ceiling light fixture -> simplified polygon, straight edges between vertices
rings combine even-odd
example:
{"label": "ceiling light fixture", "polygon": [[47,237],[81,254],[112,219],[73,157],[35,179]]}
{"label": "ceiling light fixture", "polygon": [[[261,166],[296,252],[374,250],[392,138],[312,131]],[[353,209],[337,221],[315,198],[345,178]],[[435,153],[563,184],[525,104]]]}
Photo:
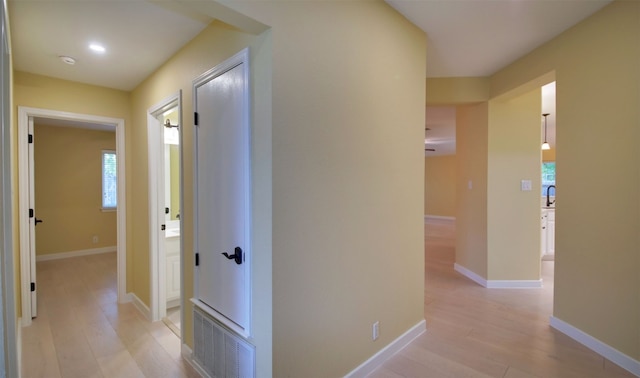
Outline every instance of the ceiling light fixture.
{"label": "ceiling light fixture", "polygon": [[76,62],[77,61],[73,58],[69,56],[61,56],[63,55],[57,57],[63,62],[70,65],[74,65]]}
{"label": "ceiling light fixture", "polygon": [[89,45],[89,48],[93,51],[97,53],[104,53],[106,50],[104,46],[97,44],[94,43]]}
{"label": "ceiling light fixture", "polygon": [[544,118],[544,142],[541,147],[542,150],[550,150],[550,146],[548,142],[547,141],[547,117],[549,114],[550,113],[545,113],[543,114],[542,114]]}

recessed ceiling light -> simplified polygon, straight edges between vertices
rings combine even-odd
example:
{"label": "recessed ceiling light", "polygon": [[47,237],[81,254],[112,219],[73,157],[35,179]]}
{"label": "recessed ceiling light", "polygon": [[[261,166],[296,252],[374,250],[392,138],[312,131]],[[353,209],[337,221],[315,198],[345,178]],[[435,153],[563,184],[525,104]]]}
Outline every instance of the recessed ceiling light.
{"label": "recessed ceiling light", "polygon": [[94,44],[90,44],[89,47],[92,51],[99,53],[104,53],[106,50],[104,46],[98,44],[92,43]]}
{"label": "recessed ceiling light", "polygon": [[59,59],[63,62],[70,65],[74,65],[76,62],[77,61],[73,58],[69,56],[59,56]]}

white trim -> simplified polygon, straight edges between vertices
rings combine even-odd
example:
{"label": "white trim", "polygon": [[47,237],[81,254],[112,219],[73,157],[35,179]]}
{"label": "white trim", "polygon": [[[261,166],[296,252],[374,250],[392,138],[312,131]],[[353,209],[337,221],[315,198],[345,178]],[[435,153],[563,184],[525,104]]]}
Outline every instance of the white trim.
{"label": "white trim", "polygon": [[106,253],[114,252],[118,251],[116,246],[109,246],[105,247],[89,249],[65,252],[41,255],[36,256],[36,262],[53,260],[84,256]]}
{"label": "white trim", "polygon": [[623,353],[568,323],[565,322],[551,315],[550,320],[550,325],[555,329],[570,337],[576,341],[633,374],[640,377],[640,361],[637,360]]}
{"label": "white trim", "polygon": [[456,219],[456,217],[450,216],[446,216],[430,215],[426,214],[425,213],[424,218],[425,221],[429,219],[436,220],[444,220],[455,221]]}
{"label": "white trim", "polygon": [[21,376],[22,368],[22,333],[21,331],[22,317],[20,317],[15,325],[15,343],[16,349],[15,354],[17,359],[16,364],[17,362],[17,369],[19,376]]}
{"label": "white trim", "polygon": [[127,294],[128,299],[127,302],[133,302],[133,304],[138,311],[143,315],[146,320],[150,320],[151,314],[151,312],[148,306],[134,293],[133,294],[132,292]]}
{"label": "white trim", "polygon": [[[159,118],[168,110],[177,107],[178,113],[178,126],[182,124],[181,89],[154,105],[147,110],[148,175],[149,230],[150,280],[150,295],[151,321],[157,321],[166,316],[167,303],[166,296],[166,252],[164,246],[165,235],[160,228],[163,223],[164,213],[159,210],[164,208],[165,194],[164,172],[161,168],[164,164],[164,154],[162,148],[164,144],[164,129]],[[179,142],[181,151],[182,127],[179,127]],[[180,150],[180,174],[182,177],[182,154]],[[180,244],[181,268],[182,266],[182,239]],[[182,203],[183,189],[180,193],[180,205],[182,210]],[[181,292],[184,285],[183,278],[181,273]],[[181,230],[183,220],[179,220]],[[182,179],[179,184],[182,189]]]}
{"label": "white trim", "polygon": [[542,288],[542,279],[538,280],[487,280],[476,273],[454,262],[454,270],[459,273],[486,288],[495,289],[519,289]]}
{"label": "white trim", "polygon": [[527,289],[542,288],[542,279],[538,280],[487,280],[487,288],[512,289]]}
{"label": "white trim", "polygon": [[[125,124],[123,119],[44,109],[18,106],[18,193],[28,193],[29,187],[29,159],[28,136],[29,118],[35,117],[76,121],[115,126],[116,132],[116,149],[118,169],[118,192],[117,231],[117,282],[118,302],[122,303],[126,301],[126,200]],[[22,276],[21,281],[22,315],[22,325],[27,326],[31,324],[31,308],[30,273],[31,261],[29,247],[30,236],[28,226],[30,221],[28,216],[29,200],[28,196],[20,195],[19,200],[20,259]]]}
{"label": "white trim", "polygon": [[345,378],[350,378],[365,377],[390,358],[401,350],[426,331],[426,321],[422,320],[408,330],[353,370],[346,375]]}
{"label": "white trim", "polygon": [[472,271],[457,263],[454,263],[454,270],[459,273],[475,282],[484,287],[487,287],[487,280],[482,277],[476,273]]}
{"label": "white trim", "polygon": [[182,298],[174,298],[176,299],[168,300],[166,303],[166,308],[172,308],[180,306],[182,302],[181,299]]}

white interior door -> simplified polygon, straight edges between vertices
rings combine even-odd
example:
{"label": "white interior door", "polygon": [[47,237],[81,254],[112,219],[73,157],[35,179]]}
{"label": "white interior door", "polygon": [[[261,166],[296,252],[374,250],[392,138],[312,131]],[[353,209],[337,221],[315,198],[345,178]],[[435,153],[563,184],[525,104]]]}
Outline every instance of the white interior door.
{"label": "white interior door", "polygon": [[214,310],[212,314],[222,322],[242,334],[249,335],[250,303],[250,267],[249,224],[250,212],[248,94],[248,72],[247,51],[245,50],[202,76],[194,83],[195,95],[195,108],[197,123],[195,134],[196,154],[196,171],[195,238],[197,258],[196,299]]}
{"label": "white interior door", "polygon": [[33,117],[29,117],[28,124],[29,141],[28,148],[29,174],[29,231],[30,269],[31,299],[31,317],[34,318],[37,316],[36,271],[36,242],[35,235],[37,222],[35,202],[35,190],[34,167],[34,147],[35,143],[34,130],[34,122]]}

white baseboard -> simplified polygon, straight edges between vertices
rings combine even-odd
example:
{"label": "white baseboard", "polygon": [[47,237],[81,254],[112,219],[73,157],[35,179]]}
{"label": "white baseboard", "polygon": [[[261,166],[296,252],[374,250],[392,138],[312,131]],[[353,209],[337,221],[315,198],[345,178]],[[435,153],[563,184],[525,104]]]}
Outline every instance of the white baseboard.
{"label": "white baseboard", "polygon": [[129,302],[133,302],[133,303],[136,308],[145,318],[146,319],[150,321],[151,317],[151,312],[148,306],[133,293],[128,293],[127,295],[129,300],[127,301]]}
{"label": "white baseboard", "polygon": [[456,219],[455,217],[451,216],[447,216],[429,215],[424,215],[425,222],[427,219],[440,220],[444,220],[455,221]]}
{"label": "white baseboard", "polygon": [[475,282],[484,287],[487,287],[487,280],[482,277],[474,272],[457,263],[454,263],[454,270],[459,273]]}
{"label": "white baseboard", "polygon": [[523,289],[542,288],[542,279],[538,280],[488,280],[486,288],[493,288],[516,289]]}
{"label": "white baseboard", "polygon": [[422,320],[396,339],[359,366],[345,376],[345,378],[354,378],[365,377],[387,360],[406,346],[419,336],[426,331],[426,321]]}
{"label": "white baseboard", "polygon": [[520,289],[531,288],[542,288],[542,280],[487,280],[474,272],[454,262],[454,270],[477,283],[486,288]]}
{"label": "white baseboard", "polygon": [[635,375],[640,377],[640,361],[636,360],[629,356],[608,345],[579,329],[555,317],[551,316],[550,319],[550,325],[555,329],[570,337],[576,341],[597,353]]}
{"label": "white baseboard", "polygon": [[166,305],[166,309],[169,309],[180,306],[181,302],[181,299],[179,298],[175,298],[177,299],[168,300]]}
{"label": "white baseboard", "polygon": [[109,246],[107,247],[95,248],[75,251],[41,255],[36,256],[36,262],[54,260],[75,257],[106,253],[112,252],[116,252],[117,248],[116,246]]}

